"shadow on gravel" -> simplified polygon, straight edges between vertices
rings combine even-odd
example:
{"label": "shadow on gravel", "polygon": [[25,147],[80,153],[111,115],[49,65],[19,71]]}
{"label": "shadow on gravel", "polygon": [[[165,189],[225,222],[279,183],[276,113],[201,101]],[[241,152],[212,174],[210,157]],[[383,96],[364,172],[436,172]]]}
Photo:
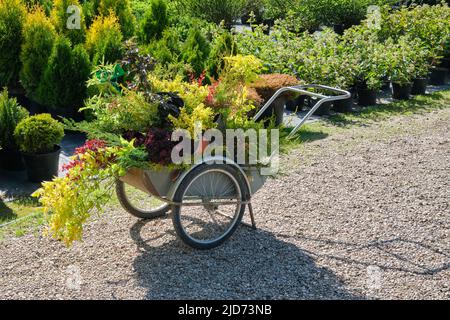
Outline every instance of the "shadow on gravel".
{"label": "shadow on gravel", "polygon": [[[394,238],[390,239],[373,241],[366,244],[338,241],[298,235],[297,239],[301,238],[307,242],[314,242],[329,246],[336,250],[341,249],[345,249],[346,255],[338,255],[322,254],[319,252],[307,252],[312,255],[340,261],[349,265],[368,267],[378,267],[382,270],[387,271],[396,271],[413,274],[419,276],[425,276],[436,275],[443,271],[450,270],[450,253],[444,251],[427,244],[418,241],[401,238]],[[360,251],[363,250],[370,250],[372,259],[362,260],[352,258],[351,251]],[[279,234],[278,236],[286,239],[292,237],[287,235]],[[381,254],[385,263],[381,263],[377,259]],[[423,259],[417,260],[418,255]]]}
{"label": "shadow on gravel", "polygon": [[313,258],[297,247],[289,243],[276,239],[273,234],[260,230],[254,231],[241,227],[229,241],[219,248],[209,251],[195,251],[182,244],[180,240],[174,240],[157,247],[151,245],[154,239],[148,238],[143,239],[141,235],[146,222],[136,222],[130,231],[131,236],[141,251],[141,255],[134,260],[134,267],[140,286],[148,288],[146,299],[153,299],[339,299],[363,299],[363,297],[354,295],[346,290],[335,274],[328,269],[317,266]]}

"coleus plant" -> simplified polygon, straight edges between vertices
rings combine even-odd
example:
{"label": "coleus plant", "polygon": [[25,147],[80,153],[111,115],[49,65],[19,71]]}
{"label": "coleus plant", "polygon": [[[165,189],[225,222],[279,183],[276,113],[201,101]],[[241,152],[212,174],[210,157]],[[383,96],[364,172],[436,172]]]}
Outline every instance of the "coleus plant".
{"label": "coleus plant", "polygon": [[116,179],[126,173],[128,169],[141,166],[146,160],[146,151],[136,148],[130,143],[123,140],[120,146],[109,147],[105,141],[97,140],[90,140],[82,147],[77,149],[72,161],[63,168],[68,171],[65,176],[56,178],[52,181],[44,182],[41,188],[32,195],[38,198],[43,207],[48,219],[48,227],[45,233],[70,245],[76,240],[81,240],[83,225],[94,212],[100,213],[107,202],[111,199]]}

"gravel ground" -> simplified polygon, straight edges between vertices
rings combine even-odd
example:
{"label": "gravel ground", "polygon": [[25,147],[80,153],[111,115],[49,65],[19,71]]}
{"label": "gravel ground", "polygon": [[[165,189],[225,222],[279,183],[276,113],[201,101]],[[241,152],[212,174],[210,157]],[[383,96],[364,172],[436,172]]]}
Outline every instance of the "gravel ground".
{"label": "gravel ground", "polygon": [[0,244],[0,299],[64,298],[85,299],[210,299],[214,298],[239,299],[372,299],[376,298],[399,299],[450,299],[450,212],[449,208],[450,154],[450,108],[419,115],[396,117],[386,122],[344,130],[325,139],[306,144],[283,160],[286,175],[270,181],[255,197],[254,204],[259,230],[255,232],[242,226],[229,242],[214,251],[200,252],[185,247],[175,236],[170,219],[140,222],[117,207],[87,227],[84,243],[78,243],[70,250],[55,241],[35,235],[9,239]]}

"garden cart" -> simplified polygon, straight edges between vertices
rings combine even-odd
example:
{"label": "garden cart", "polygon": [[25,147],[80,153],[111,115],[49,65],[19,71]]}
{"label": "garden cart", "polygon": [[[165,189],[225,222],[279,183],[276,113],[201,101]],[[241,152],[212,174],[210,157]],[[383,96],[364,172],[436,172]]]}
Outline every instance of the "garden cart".
{"label": "garden cart", "polygon": [[[251,202],[252,197],[265,183],[267,176],[262,176],[260,168],[256,167],[239,165],[234,161],[226,157],[210,157],[184,171],[164,169],[159,171],[151,170],[132,169],[117,182],[117,196],[124,209],[138,218],[149,219],[163,216],[171,209],[173,223],[177,234],[188,245],[197,249],[209,249],[219,246],[230,237],[241,223],[246,208],[248,206],[251,220],[251,227],[256,228],[255,220]],[[317,98],[318,101],[291,132],[290,137],[294,136],[306,121],[323,103],[351,98],[350,92],[319,85],[303,85],[283,88],[275,93],[256,115],[254,120],[259,120],[264,113],[280,95],[290,92]],[[333,96],[328,96],[316,91],[325,91],[337,94]]]}

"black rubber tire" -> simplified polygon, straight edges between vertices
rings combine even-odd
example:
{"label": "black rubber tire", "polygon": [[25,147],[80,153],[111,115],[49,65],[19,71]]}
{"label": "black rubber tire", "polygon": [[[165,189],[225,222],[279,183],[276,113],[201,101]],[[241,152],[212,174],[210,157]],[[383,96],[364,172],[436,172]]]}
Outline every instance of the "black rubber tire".
{"label": "black rubber tire", "polygon": [[[183,196],[191,181],[197,176],[207,171],[215,169],[220,169],[226,171],[235,177],[241,192],[242,201],[246,201],[249,197],[249,188],[241,172],[229,165],[211,164],[213,165],[202,164],[189,173],[183,180],[177,189],[174,196],[174,202],[178,203],[182,202]],[[202,250],[209,250],[218,247],[230,238],[234,233],[241,222],[247,205],[242,204],[237,219],[234,224],[229,230],[225,236],[213,242],[206,244],[201,242],[197,242],[186,234],[181,224],[180,210],[180,206],[172,206],[172,218],[174,227],[177,234],[185,244],[195,249]]]}
{"label": "black rubber tire", "polygon": [[165,216],[170,209],[170,205],[168,204],[162,208],[158,210],[150,211],[144,211],[134,207],[128,200],[125,194],[125,183],[119,180],[116,183],[116,191],[117,197],[121,205],[127,212],[136,217],[140,219],[154,219],[159,218]]}

